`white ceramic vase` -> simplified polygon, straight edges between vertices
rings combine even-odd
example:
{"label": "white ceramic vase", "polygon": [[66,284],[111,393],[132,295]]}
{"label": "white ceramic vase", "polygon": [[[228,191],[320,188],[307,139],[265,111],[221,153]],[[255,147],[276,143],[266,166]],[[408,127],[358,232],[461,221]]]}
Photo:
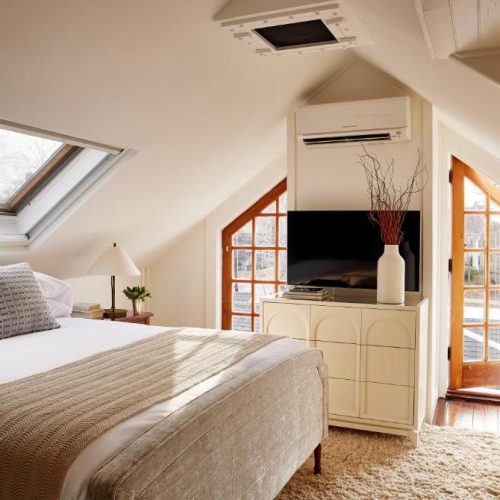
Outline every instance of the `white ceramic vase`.
{"label": "white ceramic vase", "polygon": [[405,262],[400,254],[398,245],[384,245],[384,254],[379,258],[377,268],[377,302],[387,304],[403,304],[405,292]]}

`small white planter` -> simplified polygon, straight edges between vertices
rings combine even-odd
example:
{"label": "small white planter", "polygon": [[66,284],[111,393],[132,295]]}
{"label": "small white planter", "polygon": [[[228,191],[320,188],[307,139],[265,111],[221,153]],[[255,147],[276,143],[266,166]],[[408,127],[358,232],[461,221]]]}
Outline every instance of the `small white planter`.
{"label": "small white planter", "polygon": [[398,245],[384,245],[384,254],[379,258],[377,268],[377,302],[387,304],[403,304],[405,293],[405,262],[400,254]]}
{"label": "small white planter", "polygon": [[142,314],[142,311],[144,302],[141,300],[136,299],[132,299],[133,310],[133,314],[134,316]]}

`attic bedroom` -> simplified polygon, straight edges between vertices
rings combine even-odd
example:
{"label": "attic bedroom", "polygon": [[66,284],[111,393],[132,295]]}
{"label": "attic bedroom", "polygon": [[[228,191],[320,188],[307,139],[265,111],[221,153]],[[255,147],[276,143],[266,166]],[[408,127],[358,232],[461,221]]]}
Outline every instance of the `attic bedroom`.
{"label": "attic bedroom", "polygon": [[500,3],[496,0],[122,0],[70,1],[0,0],[0,500],[221,499],[500,498]]}

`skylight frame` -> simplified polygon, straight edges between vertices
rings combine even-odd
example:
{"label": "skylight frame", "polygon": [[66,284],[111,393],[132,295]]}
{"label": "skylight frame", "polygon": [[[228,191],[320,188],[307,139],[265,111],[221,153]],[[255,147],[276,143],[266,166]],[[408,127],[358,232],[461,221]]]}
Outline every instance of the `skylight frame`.
{"label": "skylight frame", "polygon": [[[11,131],[59,142],[60,147],[51,151],[52,156],[42,165],[50,170],[47,176],[32,189],[31,196],[18,200],[16,207],[12,206],[14,194],[22,195],[18,187],[16,193],[8,192],[10,199],[6,201],[4,197],[0,206],[0,253],[2,248],[18,249],[35,248],[49,236],[120,170],[121,167],[137,153],[134,149],[102,143],[9,121],[0,118],[0,128]],[[31,179],[41,170],[40,166],[38,171],[31,170]],[[54,158],[59,151],[64,158]],[[54,164],[49,160],[54,159]]]}
{"label": "skylight frame", "polygon": [[0,215],[16,215],[58,174],[64,169],[66,165],[78,155],[84,148],[72,144],[64,143],[35,173],[32,177],[19,188],[6,203],[0,203]]}

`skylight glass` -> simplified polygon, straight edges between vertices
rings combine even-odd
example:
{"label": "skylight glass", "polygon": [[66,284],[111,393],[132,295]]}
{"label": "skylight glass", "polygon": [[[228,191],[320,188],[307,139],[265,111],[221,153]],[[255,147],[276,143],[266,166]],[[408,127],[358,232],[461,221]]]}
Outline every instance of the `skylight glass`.
{"label": "skylight glass", "polygon": [[0,129],[0,204],[5,204],[42,169],[47,162],[65,143],[8,130]]}

